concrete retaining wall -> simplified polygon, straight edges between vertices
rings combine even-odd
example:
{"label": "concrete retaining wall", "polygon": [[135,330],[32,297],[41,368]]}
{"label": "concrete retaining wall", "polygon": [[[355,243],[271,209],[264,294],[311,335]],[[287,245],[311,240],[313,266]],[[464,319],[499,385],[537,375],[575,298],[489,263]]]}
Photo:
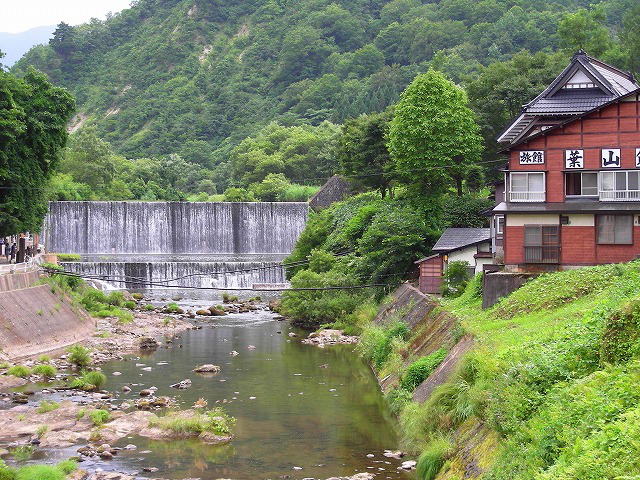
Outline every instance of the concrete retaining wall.
{"label": "concrete retaining wall", "polygon": [[483,297],[482,308],[485,309],[494,305],[502,299],[518,289],[528,281],[537,276],[537,274],[517,273],[495,272],[493,273],[485,273],[483,276]]}
{"label": "concrete retaining wall", "polygon": [[394,293],[391,302],[382,305],[375,319],[375,324],[382,324],[392,320],[401,320],[413,328],[430,313],[437,304],[434,298],[424,294],[409,284],[404,282]]}
{"label": "concrete retaining wall", "polygon": [[40,278],[39,270],[35,269],[27,272],[5,273],[0,274],[0,292],[21,289],[34,286]]}
{"label": "concrete retaining wall", "polygon": [[61,349],[81,341],[92,335],[95,329],[95,322],[79,308],[73,308],[70,299],[61,293],[54,294],[48,284],[15,290],[0,292],[0,356],[13,360],[30,356],[36,356]]}

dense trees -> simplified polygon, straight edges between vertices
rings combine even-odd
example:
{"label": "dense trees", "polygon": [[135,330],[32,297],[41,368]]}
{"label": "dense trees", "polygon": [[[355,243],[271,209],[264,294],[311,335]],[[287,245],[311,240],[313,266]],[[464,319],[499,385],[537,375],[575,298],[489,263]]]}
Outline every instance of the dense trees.
{"label": "dense trees", "polygon": [[45,193],[46,184],[58,162],[60,152],[67,139],[66,124],[74,109],[74,100],[68,92],[49,83],[44,75],[32,69],[28,70],[22,79],[18,79],[0,70],[0,237],[22,231],[39,231],[47,207]]}
{"label": "dense trees", "polygon": [[387,191],[392,194],[392,184],[394,167],[386,145],[389,123],[394,112],[390,109],[385,112],[377,114],[363,115],[357,118],[346,121],[342,128],[342,133],[339,139],[337,150],[337,156],[341,166],[342,173],[349,177],[357,187],[375,189],[379,190],[383,199]]}
{"label": "dense trees", "polygon": [[[434,67],[459,84],[473,83],[490,64],[506,62],[523,51],[550,53],[564,47],[564,61],[579,45],[623,68],[638,69],[637,23],[632,13],[638,9],[635,0],[603,0],[591,8],[585,0],[518,2],[503,0],[444,0],[437,2],[416,0],[259,2],[235,0],[224,2],[202,2],[192,11],[193,0],[165,2],[142,0],[104,22],[96,20],[81,26],[59,25],[49,46],[36,47],[13,68],[22,75],[30,63],[73,92],[89,124],[95,124],[100,137],[110,142],[115,152],[131,157],[158,157],[177,152],[185,160],[217,171],[217,178],[225,178],[230,151],[246,137],[253,137],[273,120],[284,126],[319,125],[325,120],[338,125],[359,115],[381,112],[398,101],[400,94],[416,75]],[[216,180],[220,192],[229,187]],[[473,107],[487,103],[473,101]]]}

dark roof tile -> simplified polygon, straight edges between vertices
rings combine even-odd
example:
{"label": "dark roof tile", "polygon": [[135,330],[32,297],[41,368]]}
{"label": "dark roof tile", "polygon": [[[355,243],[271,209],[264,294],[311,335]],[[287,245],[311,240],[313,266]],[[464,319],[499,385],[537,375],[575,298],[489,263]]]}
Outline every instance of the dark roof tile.
{"label": "dark roof tile", "polygon": [[490,228],[447,228],[432,249],[435,252],[446,252],[459,249],[468,246],[490,240]]}

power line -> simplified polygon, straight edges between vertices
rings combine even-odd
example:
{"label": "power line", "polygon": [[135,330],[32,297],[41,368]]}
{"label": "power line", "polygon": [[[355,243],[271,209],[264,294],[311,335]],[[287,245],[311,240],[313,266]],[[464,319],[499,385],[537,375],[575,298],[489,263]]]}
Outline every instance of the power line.
{"label": "power line", "polygon": [[[139,286],[154,286],[166,288],[179,289],[218,291],[249,291],[266,292],[289,291],[313,291],[336,290],[345,290],[360,289],[380,287],[386,287],[389,285],[383,283],[345,286],[306,287],[284,288],[257,288],[235,287],[201,287],[181,285],[171,285],[159,284],[155,282],[141,282]],[[102,280],[102,278],[85,275],[76,274],[69,272],[43,268],[43,272],[78,278],[94,280]]]}
{"label": "power line", "polygon": [[[391,175],[401,173],[427,172],[432,170],[456,168],[463,166],[458,164],[450,164],[446,165],[437,165],[430,167],[426,167],[404,170],[401,172],[386,172],[363,174],[354,174],[350,175],[344,174],[338,174],[344,178],[351,178],[355,179],[362,178],[380,176]],[[0,190],[9,190],[44,191],[49,187],[43,186],[34,187],[17,185],[15,186],[0,186]],[[331,177],[311,177],[307,178],[296,179],[295,182],[326,181]],[[483,165],[495,163],[505,163],[505,159],[498,159],[494,160],[476,162],[472,165]],[[230,183],[230,185],[245,185],[240,183]]]}

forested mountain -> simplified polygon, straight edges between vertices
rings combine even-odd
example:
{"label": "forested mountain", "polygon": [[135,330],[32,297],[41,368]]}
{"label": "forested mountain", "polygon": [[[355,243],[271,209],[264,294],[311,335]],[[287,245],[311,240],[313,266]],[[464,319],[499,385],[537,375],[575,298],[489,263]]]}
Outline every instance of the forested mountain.
{"label": "forested mountain", "polygon": [[[484,160],[495,158],[494,137],[525,103],[545,87],[561,70],[578,47],[619,67],[639,70],[640,9],[636,0],[604,0],[593,6],[591,0],[269,0],[138,0],[129,8],[103,21],[97,20],[75,27],[60,23],[50,44],[33,48],[11,70],[20,77],[31,64],[48,74],[54,83],[68,88],[76,97],[78,110],[73,129],[90,126],[96,139],[108,142],[110,152],[131,158],[151,157],[154,161],[133,164],[110,161],[110,177],[124,179],[129,188],[119,198],[175,199],[174,192],[219,194],[233,184],[243,186],[263,180],[269,173],[284,175],[293,182],[318,184],[339,167],[332,150],[342,123],[363,114],[381,112],[398,102],[401,92],[418,75],[432,67],[466,88],[484,139]],[[100,198],[122,191],[122,185],[96,186],[67,168],[74,181],[87,183]],[[171,182],[159,174],[169,168],[179,172]],[[243,194],[234,194],[235,199],[251,199]]]}

